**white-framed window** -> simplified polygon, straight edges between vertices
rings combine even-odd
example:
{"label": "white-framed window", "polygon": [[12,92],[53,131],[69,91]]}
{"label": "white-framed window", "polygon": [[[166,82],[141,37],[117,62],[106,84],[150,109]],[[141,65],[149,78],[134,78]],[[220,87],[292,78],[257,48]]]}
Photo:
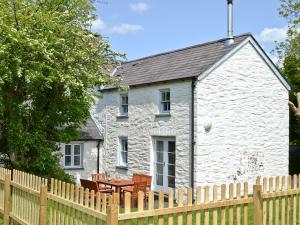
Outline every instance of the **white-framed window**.
{"label": "white-framed window", "polygon": [[170,113],[171,108],[170,95],[170,89],[162,89],[164,90],[160,90],[160,113]]}
{"label": "white-framed window", "polygon": [[128,114],[128,93],[123,93],[125,94],[121,94],[120,97],[120,115],[127,116]]}
{"label": "white-framed window", "polygon": [[127,167],[128,165],[128,137],[119,137],[119,144],[120,142],[119,151],[119,166]]}
{"label": "white-framed window", "polygon": [[82,144],[66,144],[64,147],[64,167],[67,168],[80,168],[82,167],[82,163],[83,149]]}

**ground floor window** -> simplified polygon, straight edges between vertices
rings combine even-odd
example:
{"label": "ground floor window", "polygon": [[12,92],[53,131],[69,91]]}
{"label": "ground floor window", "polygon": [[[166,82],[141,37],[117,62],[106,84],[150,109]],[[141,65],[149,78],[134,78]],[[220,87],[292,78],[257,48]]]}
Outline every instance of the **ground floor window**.
{"label": "ground floor window", "polygon": [[82,144],[67,144],[65,145],[64,154],[64,167],[67,168],[81,168],[82,166],[82,159],[83,149]]}
{"label": "ground floor window", "polygon": [[120,144],[119,151],[119,166],[126,167],[128,166],[128,137],[120,137],[119,140]]}

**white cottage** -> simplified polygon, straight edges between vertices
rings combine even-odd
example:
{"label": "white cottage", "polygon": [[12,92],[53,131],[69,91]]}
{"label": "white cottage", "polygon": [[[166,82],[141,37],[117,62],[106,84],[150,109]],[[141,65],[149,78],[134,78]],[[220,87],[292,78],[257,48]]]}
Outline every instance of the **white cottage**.
{"label": "white cottage", "polygon": [[[125,92],[113,87],[108,87],[102,90],[103,96],[92,111],[93,118],[103,129],[103,143],[98,157],[101,171],[130,178],[134,172],[153,175],[153,189],[157,190],[163,188],[166,192],[169,187],[206,185],[227,183],[248,180],[258,176],[288,175],[289,120],[288,93],[290,88],[275,66],[250,33],[232,38],[231,43],[224,39],[126,62],[114,71],[114,76],[122,76],[122,86],[128,87]],[[89,164],[95,164],[97,158],[82,155]],[[88,167],[81,171],[91,173]]]}

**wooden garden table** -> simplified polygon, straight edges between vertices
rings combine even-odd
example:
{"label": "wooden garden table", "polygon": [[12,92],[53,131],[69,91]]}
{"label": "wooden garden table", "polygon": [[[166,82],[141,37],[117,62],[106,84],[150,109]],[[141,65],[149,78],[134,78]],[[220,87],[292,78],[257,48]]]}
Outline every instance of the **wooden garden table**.
{"label": "wooden garden table", "polygon": [[115,187],[115,192],[119,194],[120,196],[121,188],[124,187],[129,186],[133,186],[134,184],[135,183],[131,180],[119,179],[101,179],[96,181],[98,182],[96,183],[101,184],[108,185],[114,187]]}

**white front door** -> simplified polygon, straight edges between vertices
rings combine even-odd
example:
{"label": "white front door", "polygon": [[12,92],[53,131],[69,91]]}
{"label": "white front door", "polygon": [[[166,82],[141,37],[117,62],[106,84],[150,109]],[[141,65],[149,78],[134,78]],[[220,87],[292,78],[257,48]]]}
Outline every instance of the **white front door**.
{"label": "white front door", "polygon": [[175,188],[175,158],[176,158],[175,154],[176,146],[175,139],[165,138],[155,138],[154,141],[154,188],[157,192],[158,191],[162,189],[166,192],[168,191],[168,188]]}

